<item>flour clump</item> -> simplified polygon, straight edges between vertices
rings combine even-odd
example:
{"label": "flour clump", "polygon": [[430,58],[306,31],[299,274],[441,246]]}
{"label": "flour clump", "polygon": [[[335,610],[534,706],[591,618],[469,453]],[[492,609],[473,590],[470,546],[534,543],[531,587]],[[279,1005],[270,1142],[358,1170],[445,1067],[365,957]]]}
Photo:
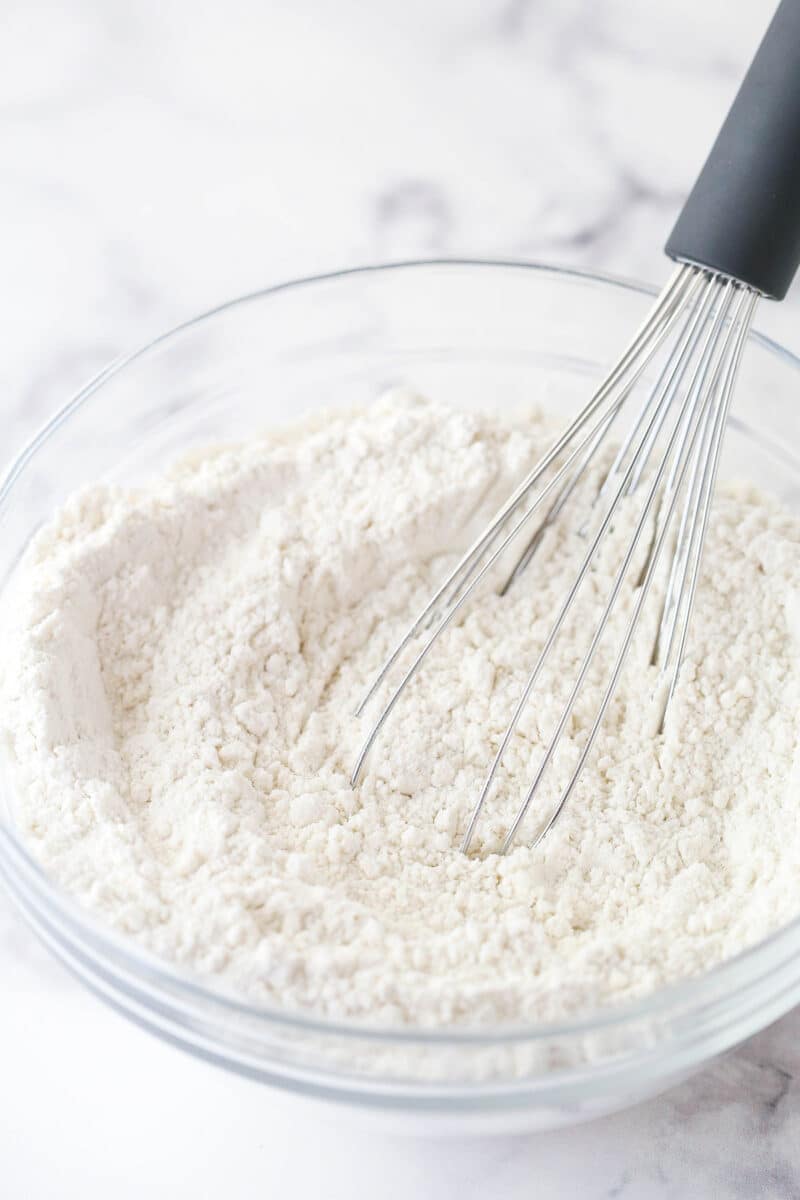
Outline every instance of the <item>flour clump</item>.
{"label": "flour clump", "polygon": [[[553,1019],[635,995],[706,968],[759,939],[800,912],[800,829],[795,811],[800,757],[800,520],[749,488],[719,486],[686,661],[663,735],[652,728],[653,671],[644,648],[623,678],[591,758],[559,825],[540,847],[494,853],[533,772],[585,647],[587,627],[579,606],[534,706],[526,712],[468,859],[457,847],[492,756],[574,571],[580,540],[570,521],[549,531],[534,564],[503,599],[487,586],[437,645],[369,759],[362,784],[352,790],[348,777],[365,728],[351,714],[391,646],[463,548],[549,444],[552,426],[542,415],[470,413],[395,392],[363,412],[331,413],[298,428],[193,455],[141,490],[98,485],[76,494],[34,540],[7,612],[0,716],[17,789],[20,827],[46,870],[85,906],[157,954],[203,975],[219,975],[255,1001],[334,1016],[428,1025]],[[615,647],[614,625],[554,763],[554,787],[570,773],[592,720]],[[598,564],[597,595],[610,591],[614,562]],[[630,538],[623,513],[616,536]]]}

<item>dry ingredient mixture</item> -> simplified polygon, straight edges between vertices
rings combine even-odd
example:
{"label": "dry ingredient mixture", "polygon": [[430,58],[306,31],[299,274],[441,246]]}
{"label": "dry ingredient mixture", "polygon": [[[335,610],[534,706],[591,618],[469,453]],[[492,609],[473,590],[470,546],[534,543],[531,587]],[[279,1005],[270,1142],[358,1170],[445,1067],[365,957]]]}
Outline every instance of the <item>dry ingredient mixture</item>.
{"label": "dry ingredient mixture", "polygon": [[[533,851],[522,842],[505,858],[494,852],[534,769],[586,644],[588,616],[609,589],[618,558],[604,555],[515,738],[469,859],[457,847],[486,769],[584,546],[569,518],[549,532],[534,563],[505,599],[485,590],[438,645],[371,755],[362,785],[352,791],[347,779],[366,726],[353,718],[353,707],[393,643],[464,545],[549,443],[552,425],[537,413],[511,418],[448,409],[408,394],[393,394],[363,413],[328,413],[317,421],[243,445],[196,454],[141,491],[98,485],[76,494],[35,540],[6,620],[1,708],[23,828],[45,868],[87,907],[158,954],[205,974],[218,974],[256,1000],[338,1016],[428,1024],[550,1019],[649,990],[705,968],[764,936],[800,911],[800,521],[752,489],[719,489],[682,680],[662,736],[655,734],[647,637],[623,680],[587,768],[556,831]],[[568,777],[594,714],[620,624],[566,731],[548,795]],[[629,538],[624,517],[614,537]]]}

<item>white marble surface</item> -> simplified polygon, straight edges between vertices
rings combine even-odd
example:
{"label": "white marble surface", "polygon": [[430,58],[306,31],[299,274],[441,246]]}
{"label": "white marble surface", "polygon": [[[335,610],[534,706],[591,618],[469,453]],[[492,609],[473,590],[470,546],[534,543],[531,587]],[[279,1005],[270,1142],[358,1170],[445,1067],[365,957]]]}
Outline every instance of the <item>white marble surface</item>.
{"label": "white marble surface", "polygon": [[[342,0],[229,0],[223,5],[185,0],[4,0],[0,44],[0,306],[3,328],[0,387],[4,458],[90,374],[111,356],[216,301],[281,279],[365,261],[438,254],[498,255],[548,259],[661,280],[666,271],[659,249],[772,5],[772,0],[653,3],[649,0]],[[424,1143],[355,1130],[339,1122],[309,1122],[279,1096],[199,1064],[132,1028],[85,993],[35,942],[2,898],[0,905],[0,1192],[11,1199],[60,1197],[329,1197],[625,1197],[800,1197],[800,1014],[793,1014],[675,1091],[626,1114],[561,1134],[477,1142]],[[763,311],[759,324],[799,349],[797,288],[785,306]]]}

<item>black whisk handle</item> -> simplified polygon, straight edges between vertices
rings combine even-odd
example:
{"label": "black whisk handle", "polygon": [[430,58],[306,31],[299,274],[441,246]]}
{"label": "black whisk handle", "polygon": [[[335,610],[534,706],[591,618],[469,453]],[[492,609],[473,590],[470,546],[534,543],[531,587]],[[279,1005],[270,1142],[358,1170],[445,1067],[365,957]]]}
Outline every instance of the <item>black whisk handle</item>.
{"label": "black whisk handle", "polygon": [[712,269],[732,277],[769,297],[783,300],[800,262],[800,0],[782,0],[748,71],[705,164],[664,247],[670,257]]}

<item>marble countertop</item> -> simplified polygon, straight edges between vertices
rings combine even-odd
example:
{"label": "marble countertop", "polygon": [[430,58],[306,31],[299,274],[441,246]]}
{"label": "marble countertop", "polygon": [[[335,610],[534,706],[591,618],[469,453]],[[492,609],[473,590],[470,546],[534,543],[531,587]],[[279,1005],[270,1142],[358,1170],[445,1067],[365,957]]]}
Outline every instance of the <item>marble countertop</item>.
{"label": "marble countertop", "polygon": [[[0,45],[0,304],[5,314],[0,370],[1,457],[8,458],[43,420],[109,358],[217,301],[284,279],[363,262],[433,255],[511,256],[573,264],[660,281],[667,274],[661,246],[772,9],[772,0],[639,3],[629,0],[389,0],[294,0],[230,0],[223,5],[185,0],[5,0]],[[792,1014],[676,1090],[627,1113],[556,1135],[426,1143],[352,1128],[338,1119],[307,1121],[281,1096],[203,1065],[156,1041],[101,1006],[48,956],[0,896],[0,1190],[8,1198],[258,1197],[450,1197],[719,1198],[800,1196],[800,1013]],[[783,306],[763,306],[757,325],[800,350],[798,287]]]}

